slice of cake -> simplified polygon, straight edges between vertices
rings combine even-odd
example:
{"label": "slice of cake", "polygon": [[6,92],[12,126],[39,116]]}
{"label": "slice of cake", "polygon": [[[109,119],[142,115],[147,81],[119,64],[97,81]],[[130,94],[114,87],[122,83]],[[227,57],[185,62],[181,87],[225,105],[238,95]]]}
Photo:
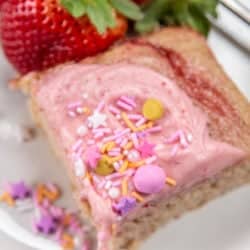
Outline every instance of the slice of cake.
{"label": "slice of cake", "polygon": [[250,181],[250,115],[249,104],[230,81],[215,60],[202,37],[194,32],[186,29],[173,28],[162,30],[148,37],[128,41],[99,56],[85,60],[80,64],[71,63],[57,67],[42,73],[32,73],[19,80],[17,84],[30,94],[30,102],[34,117],[49,138],[57,155],[65,164],[75,189],[74,194],[81,207],[85,208],[84,215],[88,214],[97,230],[97,250],[134,250],[138,244],[163,224],[189,210],[193,209],[231,189]]}

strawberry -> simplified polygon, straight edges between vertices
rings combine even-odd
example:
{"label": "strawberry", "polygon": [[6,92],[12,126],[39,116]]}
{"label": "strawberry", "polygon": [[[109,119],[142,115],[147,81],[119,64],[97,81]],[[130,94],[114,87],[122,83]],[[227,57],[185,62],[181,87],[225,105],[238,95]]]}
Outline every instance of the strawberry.
{"label": "strawberry", "polygon": [[75,18],[64,8],[59,4],[58,0],[9,0],[1,1],[0,33],[3,48],[6,55],[9,60],[19,72],[24,73],[35,70],[42,70],[54,65],[71,60],[79,60],[85,57],[93,55],[106,49],[118,39],[122,37],[125,33],[127,28],[127,21],[123,17],[116,15],[115,26],[106,29],[102,34],[98,32],[96,27],[90,22],[89,18],[85,15],[79,18]]}

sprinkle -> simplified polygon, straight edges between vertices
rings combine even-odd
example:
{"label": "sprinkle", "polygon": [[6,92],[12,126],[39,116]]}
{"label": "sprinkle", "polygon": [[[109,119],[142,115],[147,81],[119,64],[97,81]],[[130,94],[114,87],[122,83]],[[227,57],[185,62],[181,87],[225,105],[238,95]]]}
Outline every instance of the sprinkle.
{"label": "sprinkle", "polygon": [[35,224],[37,231],[43,233],[47,235],[54,234],[56,232],[58,224],[53,216],[52,216],[48,214],[46,215],[42,215],[39,219]]}
{"label": "sprinkle", "polygon": [[117,106],[126,111],[132,111],[133,109],[133,107],[122,101],[118,100],[116,104],[117,104]]}
{"label": "sprinkle", "polygon": [[129,152],[127,158],[130,162],[135,162],[139,160],[140,158],[140,153],[136,150],[132,150],[130,151]]}
{"label": "sprinkle", "polygon": [[120,178],[124,175],[121,173],[116,173],[112,174],[108,176],[105,177],[105,180],[112,180],[118,178]]}
{"label": "sprinkle", "polygon": [[147,120],[143,117],[135,124],[137,128],[138,127],[139,127],[144,124]]}
{"label": "sprinkle", "polygon": [[152,156],[152,157],[146,159],[145,162],[145,163],[149,165],[150,164],[154,163],[157,159],[157,157],[156,156]]}
{"label": "sprinkle", "polygon": [[98,163],[101,158],[101,155],[98,147],[94,145],[88,148],[87,149],[85,153],[85,161],[89,167],[92,167],[90,168],[94,169],[96,168]]}
{"label": "sprinkle", "polygon": [[92,178],[93,176],[93,181],[97,184],[99,184],[101,182],[99,178],[97,176],[93,175]]}
{"label": "sprinkle", "polygon": [[116,157],[120,155],[120,151],[119,151],[112,150],[108,152],[108,156],[112,157]]}
{"label": "sprinkle", "polygon": [[118,162],[114,162],[113,165],[116,171],[120,171],[119,170],[121,166],[122,165]]}
{"label": "sprinkle", "polygon": [[125,146],[128,142],[128,138],[124,138],[120,144],[121,147],[125,147]]}
{"label": "sprinkle", "polygon": [[105,155],[103,155],[99,161],[95,170],[95,173],[102,176],[106,176],[112,174],[115,170],[109,157]]}
{"label": "sprinkle", "polygon": [[16,200],[17,199],[23,199],[31,197],[32,191],[31,193],[31,189],[24,184],[24,182],[18,182],[20,183],[16,183],[11,185],[9,185],[10,196],[11,194],[12,198]]}
{"label": "sprinkle", "polygon": [[120,114],[120,110],[113,106],[114,105],[109,105],[109,107],[108,108],[111,113],[116,114],[114,115]]}
{"label": "sprinkle", "polygon": [[13,207],[15,205],[15,201],[14,200],[9,193],[6,192],[4,193],[0,196],[0,202],[6,202],[9,206]]}
{"label": "sprinkle", "polygon": [[176,186],[176,181],[173,179],[169,177],[166,178],[166,183],[172,186]]}
{"label": "sprinkle", "polygon": [[91,111],[88,107],[83,107],[83,113],[86,113],[84,114],[88,115],[92,112]]}
{"label": "sprinkle", "polygon": [[129,114],[127,115],[130,120],[137,121],[143,118],[143,116],[138,114]]}
{"label": "sprinkle", "polygon": [[188,133],[187,138],[188,142],[191,143],[193,139],[193,137],[191,133]]}
{"label": "sprinkle", "polygon": [[127,170],[128,166],[128,161],[124,161],[120,169],[119,168],[119,172],[123,173],[124,172]]}
{"label": "sprinkle", "polygon": [[126,171],[125,174],[127,177],[131,177],[135,174],[136,170],[134,169],[130,169]]}
{"label": "sprinkle", "polygon": [[103,137],[104,135],[104,133],[100,132],[98,134],[97,132],[94,136],[94,139],[99,139]]}
{"label": "sprinkle", "polygon": [[128,167],[131,168],[137,168],[145,164],[145,161],[143,160],[135,162],[129,162],[129,163]]}
{"label": "sprinkle", "polygon": [[184,148],[188,147],[188,143],[186,139],[185,135],[183,131],[181,131],[180,136],[180,143]]}
{"label": "sprinkle", "polygon": [[128,118],[126,114],[126,113],[123,112],[122,115],[122,117],[127,126],[133,131],[136,132],[137,130],[137,129],[134,125]]}
{"label": "sprinkle", "polygon": [[104,114],[97,112],[99,111],[94,111],[93,115],[88,117],[88,120],[92,127],[95,129],[101,126],[106,126],[106,122],[107,116]]}
{"label": "sprinkle", "polygon": [[126,96],[122,96],[121,95],[120,100],[126,103],[135,108],[137,106],[135,101],[131,98]]}
{"label": "sprinkle", "polygon": [[122,182],[122,195],[125,196],[128,194],[128,182],[126,178],[124,178]]}
{"label": "sprinkle", "polygon": [[69,109],[75,109],[83,104],[82,103],[81,101],[77,101],[77,102],[70,103],[67,107]]}
{"label": "sprinkle", "polygon": [[87,130],[86,126],[82,125],[83,126],[78,127],[77,131],[77,135],[82,136],[86,135],[88,130]]}
{"label": "sprinkle", "polygon": [[109,192],[108,190],[109,197],[113,199],[117,199],[120,195],[120,190],[118,188],[114,187],[113,187],[111,188],[110,188]]}
{"label": "sprinkle", "polygon": [[84,113],[84,108],[83,107],[79,107],[77,108],[76,109],[76,113],[80,115]]}
{"label": "sprinkle", "polygon": [[162,126],[155,126],[150,128],[149,128],[145,131],[149,133],[155,133],[163,131],[162,130]]}
{"label": "sprinkle", "polygon": [[104,138],[103,143],[110,142],[108,141],[113,141],[120,138],[125,135],[129,133],[130,131],[129,129],[125,129],[119,133],[116,134],[112,136]]}
{"label": "sprinkle", "polygon": [[83,144],[83,140],[82,139],[78,139],[74,145],[72,147],[72,151],[76,152],[76,151],[80,149],[80,148]]}
{"label": "sprinkle", "polygon": [[95,144],[95,141],[93,140],[88,140],[87,143],[87,145],[91,145]]}
{"label": "sprinkle", "polygon": [[62,245],[64,249],[65,250],[73,250],[74,248],[74,240],[72,236],[66,233],[64,233],[62,237]]}
{"label": "sprinkle", "polygon": [[180,130],[176,132],[170,136],[171,137],[167,139],[166,138],[165,143],[170,144],[177,142],[180,138],[181,131]]}
{"label": "sprinkle", "polygon": [[134,145],[135,148],[136,146],[136,149],[139,145],[139,141],[136,133],[132,133],[131,135],[131,139]]}
{"label": "sprinkle", "polygon": [[161,118],[162,118],[164,112],[164,108],[163,103],[158,100],[153,98],[148,98],[143,105],[142,114],[143,112],[144,117],[148,119],[149,120],[157,120]]}
{"label": "sprinkle", "polygon": [[106,183],[105,179],[104,181],[103,179],[98,185],[98,189],[101,190],[103,189]]}
{"label": "sprinkle", "polygon": [[[150,128],[154,125],[153,124],[152,122],[148,122],[148,123],[141,126],[137,128],[137,131],[142,131],[146,129]],[[146,130],[145,133],[147,133]]]}
{"label": "sprinkle", "polygon": [[177,144],[175,145],[174,145],[173,149],[171,151],[170,155],[171,157],[175,157],[177,154],[179,147],[179,145]]}
{"label": "sprinkle", "polygon": [[89,181],[91,183],[93,179],[93,177],[87,170],[86,175],[86,177]]}
{"label": "sprinkle", "polygon": [[74,171],[76,176],[79,177],[84,177],[86,174],[86,167],[83,162],[81,158],[77,159],[74,163]]}
{"label": "sprinkle", "polygon": [[144,202],[144,198],[138,193],[137,192],[133,192],[131,193],[132,197],[134,197],[137,201],[141,202]]}
{"label": "sprinkle", "polygon": [[111,181],[107,181],[104,187],[106,190],[110,189],[112,185],[112,182]]}
{"label": "sprinkle", "polygon": [[122,183],[121,180],[116,180],[118,181],[114,181],[112,184],[113,187],[116,187],[121,186]]}
{"label": "sprinkle", "polygon": [[106,153],[104,152],[108,151],[108,148],[110,150],[115,146],[115,142],[113,141],[109,141],[111,142],[108,142],[102,146],[100,151],[102,152],[100,153]]}
{"label": "sprinkle", "polygon": [[76,117],[76,116],[75,112],[71,111],[68,111],[68,116],[72,117],[72,118]]}
{"label": "sprinkle", "polygon": [[98,112],[102,111],[105,105],[105,102],[103,101],[101,101],[98,105],[96,109],[97,113]]}
{"label": "sprinkle", "polygon": [[120,155],[115,157],[109,158],[109,161],[112,165],[115,161],[116,162],[123,159],[123,155]]}
{"label": "sprinkle", "polygon": [[95,133],[101,132],[106,134],[111,133],[111,129],[109,128],[95,128],[97,129],[93,129],[92,132]]}
{"label": "sprinkle", "polygon": [[123,148],[127,150],[131,149],[133,146],[133,144],[130,140]]}
{"label": "sprinkle", "polygon": [[148,143],[145,139],[144,141],[138,148],[138,149],[141,154],[141,155],[143,158],[152,156],[154,154],[154,150],[155,144],[152,144]]}
{"label": "sprinkle", "polygon": [[122,216],[126,216],[129,212],[135,208],[137,203],[135,198],[131,197],[124,197],[122,198],[121,198],[117,204],[113,204],[113,208],[115,212],[116,212],[120,215]]}

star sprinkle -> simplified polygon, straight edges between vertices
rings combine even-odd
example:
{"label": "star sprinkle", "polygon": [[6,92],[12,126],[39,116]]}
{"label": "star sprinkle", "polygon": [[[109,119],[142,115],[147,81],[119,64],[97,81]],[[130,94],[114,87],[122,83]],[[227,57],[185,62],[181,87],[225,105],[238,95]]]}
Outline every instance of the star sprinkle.
{"label": "star sprinkle", "polygon": [[93,111],[95,112],[90,116],[88,118],[89,123],[91,126],[91,127],[95,129],[101,126],[106,126],[106,121],[107,117],[106,115],[101,113],[97,111]]}
{"label": "star sprinkle", "polygon": [[131,197],[124,197],[120,199],[118,203],[113,205],[113,209],[120,215],[123,216],[127,215],[130,211],[136,207],[136,202],[135,198]]}
{"label": "star sprinkle", "polygon": [[88,148],[85,153],[85,161],[87,165],[93,169],[95,169],[96,168],[99,161],[101,157],[100,151],[99,151],[98,147],[94,146],[92,146]]}
{"label": "star sprinkle", "polygon": [[140,152],[142,157],[145,158],[152,156],[154,153],[154,149],[155,145],[153,144],[148,143],[146,140],[138,147],[139,152]]}
{"label": "star sprinkle", "polygon": [[10,185],[10,192],[11,196],[15,199],[22,199],[29,198],[31,196],[31,192],[30,188],[27,187],[24,183],[25,182],[21,182],[14,184]]}
{"label": "star sprinkle", "polygon": [[47,235],[49,235],[55,233],[57,229],[58,224],[56,220],[51,215],[47,214],[48,215],[42,215],[38,222],[36,223],[36,227],[38,231]]}

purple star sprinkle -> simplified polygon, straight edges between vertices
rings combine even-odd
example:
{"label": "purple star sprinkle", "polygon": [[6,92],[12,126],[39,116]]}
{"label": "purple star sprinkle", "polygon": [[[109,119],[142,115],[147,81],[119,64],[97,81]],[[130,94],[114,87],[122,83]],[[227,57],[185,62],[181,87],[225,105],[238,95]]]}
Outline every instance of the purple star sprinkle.
{"label": "purple star sprinkle", "polygon": [[52,216],[48,214],[46,215],[42,215],[38,222],[36,223],[36,227],[38,231],[47,235],[49,235],[55,233],[57,230],[58,225],[58,221]]}
{"label": "purple star sprinkle", "polygon": [[32,192],[30,188],[26,186],[24,182],[18,182],[20,183],[13,184],[9,186],[11,196],[15,199],[23,199],[31,197]]}
{"label": "purple star sprinkle", "polygon": [[131,197],[124,197],[120,199],[118,203],[114,204],[113,207],[114,211],[118,213],[119,215],[124,216],[128,214],[131,210],[135,208],[137,203],[135,198]]}

